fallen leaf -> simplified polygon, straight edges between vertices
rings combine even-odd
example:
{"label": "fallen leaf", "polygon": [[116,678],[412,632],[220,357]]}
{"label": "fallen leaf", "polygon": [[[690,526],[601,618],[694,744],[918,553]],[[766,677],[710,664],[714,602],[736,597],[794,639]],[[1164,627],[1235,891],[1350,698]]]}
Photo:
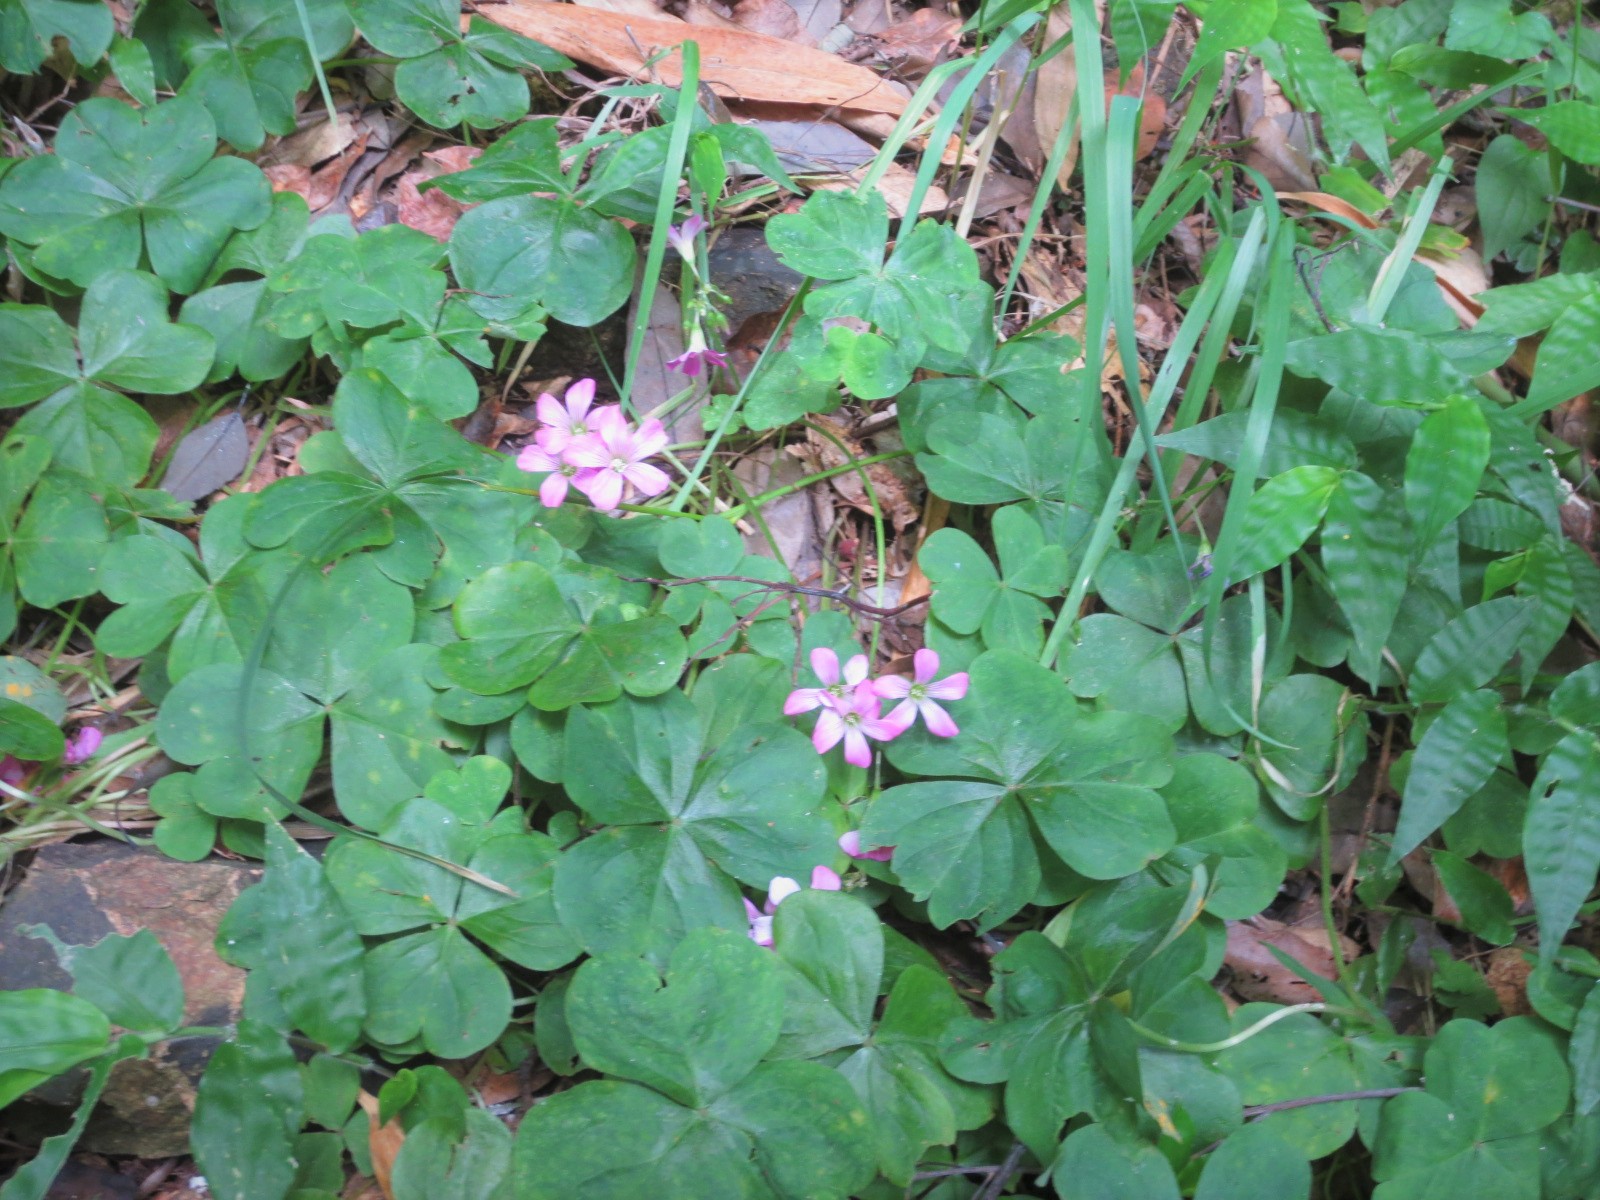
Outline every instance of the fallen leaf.
{"label": "fallen leaf", "polygon": [[[897,219],[905,216],[916,181],[916,174],[901,164],[891,163],[874,184],[875,189],[883,196],[891,216]],[[929,185],[918,206],[918,215],[942,213],[948,209],[950,202],[946,193],[936,185]],[[855,191],[868,168],[864,167],[841,178],[814,182],[816,190]]]}
{"label": "fallen leaf", "polygon": [[[1337,977],[1337,968],[1329,947],[1328,932],[1319,925],[1308,923],[1291,926],[1261,915],[1247,920],[1228,922],[1224,963],[1233,971],[1232,990],[1244,1000],[1293,1004],[1319,999],[1315,989],[1267,949],[1269,945],[1283,952],[1309,972],[1331,980]],[[1341,936],[1341,947],[1347,962],[1355,958],[1360,950],[1351,939]]]}
{"label": "fallen leaf", "polygon": [[263,173],[267,178],[273,192],[292,192],[306,197],[310,191],[311,175],[310,169],[298,163],[271,165],[263,168]]}
{"label": "fallen leaf", "polygon": [[1496,995],[1504,1016],[1530,1015],[1533,1011],[1527,995],[1527,983],[1533,968],[1525,952],[1517,946],[1506,946],[1495,949],[1489,956],[1484,979]]}
{"label": "fallen leaf", "polygon": [[801,25],[798,13],[784,0],[740,0],[733,7],[733,20],[740,28],[803,45],[815,45],[815,41]]}
{"label": "fallen leaf", "polygon": [[231,411],[193,430],[180,441],[172,456],[160,487],[179,501],[195,501],[207,496],[237,479],[249,458],[250,444],[243,419],[237,411]]}
{"label": "fallen leaf", "polygon": [[[700,47],[702,80],[715,94],[736,98],[779,100],[900,114],[908,97],[867,68],[844,62],[832,54],[743,30],[707,27],[691,29],[686,23],[664,17],[637,17],[539,0],[514,0],[504,5],[483,6],[480,16],[553,48],[579,61],[630,77],[642,71],[646,57],[693,39]],[[681,56],[668,54],[655,62],[652,69],[668,86],[678,86],[682,78]]]}
{"label": "fallen leaf", "polygon": [[369,1118],[369,1148],[374,1176],[386,1199],[393,1200],[392,1179],[393,1166],[405,1139],[405,1131],[394,1117],[384,1124],[379,1124],[379,1100],[363,1089],[358,1092],[358,1102]]}
{"label": "fallen leaf", "polygon": [[[1044,158],[1048,158],[1066,122],[1068,112],[1076,91],[1077,76],[1072,47],[1068,44],[1059,52],[1039,65],[1036,75],[1033,114],[1038,139]],[[1063,7],[1057,7],[1049,16],[1042,42],[1046,47],[1055,44],[1071,32],[1071,20]],[[1069,135],[1071,142],[1057,174],[1057,183],[1064,191],[1069,187],[1078,154],[1078,133],[1076,127]],[[1103,4],[1097,1],[1097,13],[1103,13]]]}
{"label": "fallen leaf", "polygon": [[842,6],[840,0],[786,0],[796,13],[803,32],[810,40],[803,44],[818,44],[829,36],[841,23]]}
{"label": "fallen leaf", "polygon": [[1141,160],[1154,151],[1164,130],[1167,107],[1165,99],[1153,91],[1146,92],[1144,65],[1140,60],[1129,74],[1128,79],[1119,84],[1117,70],[1113,69],[1105,73],[1107,110],[1116,95],[1125,95],[1142,100],[1136,158]]}
{"label": "fallen leaf", "polygon": [[1344,199],[1329,193],[1314,191],[1283,191],[1277,193],[1279,199],[1298,201],[1325,212],[1343,217],[1363,228],[1374,229],[1379,227],[1378,222]]}
{"label": "fallen leaf", "polygon": [[959,44],[962,19],[937,8],[923,8],[892,24],[873,37],[873,52],[879,60],[896,68],[897,74],[920,78],[951,54]]}
{"label": "fallen leaf", "polygon": [[280,139],[272,139],[255,158],[261,167],[292,164],[310,168],[324,162],[345,150],[358,136],[356,115],[352,113],[343,113],[334,121],[323,121]]}
{"label": "fallen leaf", "polygon": [[396,182],[394,197],[400,223],[427,233],[442,242],[447,241],[458,219],[471,205],[455,200],[436,188],[424,192],[419,190],[419,185],[438,176],[463,171],[482,151],[477,147],[453,146],[425,153],[423,165],[414,170],[404,172]]}

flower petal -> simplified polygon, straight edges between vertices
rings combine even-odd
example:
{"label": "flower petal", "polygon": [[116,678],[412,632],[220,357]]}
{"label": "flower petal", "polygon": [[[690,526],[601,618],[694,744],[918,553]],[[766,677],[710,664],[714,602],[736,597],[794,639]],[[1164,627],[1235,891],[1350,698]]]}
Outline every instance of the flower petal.
{"label": "flower petal", "polygon": [[612,470],[597,470],[593,476],[586,481],[580,482],[579,477],[574,477],[574,483],[585,491],[595,508],[601,511],[613,511],[621,501],[623,489],[623,480],[621,475]]}
{"label": "flower petal", "polygon": [[565,392],[565,408],[574,421],[581,420],[592,404],[596,393],[596,382],[592,377],[575,381]]}
{"label": "flower petal", "polygon": [[613,457],[599,436],[591,434],[575,438],[568,443],[561,454],[566,463],[583,468],[599,469],[608,467]]}
{"label": "flower petal", "polygon": [[568,493],[571,480],[567,475],[557,471],[552,471],[541,484],[539,491],[541,504],[547,508],[557,508],[563,504]]}
{"label": "flower petal", "polygon": [[819,865],[813,868],[810,885],[812,890],[840,891],[842,886],[842,881],[839,875],[830,868],[824,865]]}
{"label": "flower petal", "polygon": [[801,688],[791,691],[784,702],[783,713],[787,716],[793,716],[822,707],[824,694],[821,689]]}
{"label": "flower petal", "polygon": [[653,456],[665,448],[668,443],[668,435],[662,422],[654,417],[644,421],[637,430],[634,437],[632,458],[636,461]]}
{"label": "flower petal", "polygon": [[751,920],[749,932],[749,936],[757,945],[769,948],[774,945],[774,941],[772,929],[773,919],[770,915],[762,915]]}
{"label": "flower petal", "polygon": [[936,651],[927,648],[923,648],[916,651],[913,658],[914,666],[914,678],[916,682],[926,683],[932,680],[938,672],[940,658]]}
{"label": "flower petal", "polygon": [[634,462],[625,468],[621,474],[645,496],[656,496],[667,490],[670,485],[670,477],[663,471],[648,463]]}
{"label": "flower petal", "polygon": [[537,472],[556,471],[562,464],[561,460],[539,445],[534,444],[525,446],[519,452],[515,463],[519,469],[529,472]]}
{"label": "flower petal", "polygon": [[103,740],[102,730],[92,726],[82,727],[73,737],[67,739],[62,760],[65,765],[77,765],[92,757],[99,748]]}
{"label": "flower petal", "polygon": [[812,736],[813,746],[819,754],[825,754],[835,746],[844,737],[846,728],[842,715],[830,707],[824,706],[819,716]]}
{"label": "flower petal", "polygon": [[891,676],[881,676],[873,682],[873,686],[878,695],[885,699],[902,699],[909,696],[912,685],[911,681],[901,676]]}
{"label": "flower petal", "polygon": [[953,737],[959,733],[959,728],[946,711],[938,704],[930,700],[922,703],[920,710],[925,726],[931,734],[940,737]]}
{"label": "flower petal", "polygon": [[570,427],[570,417],[565,407],[551,394],[543,393],[537,398],[536,408],[538,418],[545,426],[564,431]]}
{"label": "flower petal", "polygon": [[820,647],[811,651],[810,660],[813,671],[824,685],[831,686],[840,683],[840,669],[837,655],[831,648]]}
{"label": "flower petal", "polygon": [[702,369],[702,351],[686,350],[685,352],[665,363],[666,369],[679,371],[686,376],[692,378],[698,376]]}
{"label": "flower petal", "polygon": [[962,699],[967,694],[969,682],[968,672],[954,673],[943,680],[928,686],[925,691],[926,695],[939,700],[953,700]]}
{"label": "flower petal", "polygon": [[792,878],[783,876],[777,876],[770,880],[768,894],[768,909],[776,908],[785,898],[802,890],[800,884]]}
{"label": "flower petal", "polygon": [[866,679],[869,671],[869,662],[866,655],[858,654],[851,657],[844,666],[844,681],[852,687],[856,687]]}
{"label": "flower petal", "polygon": [[870,768],[872,759],[870,748],[864,734],[865,724],[847,729],[844,735],[845,750],[844,757],[847,763],[864,769]]}

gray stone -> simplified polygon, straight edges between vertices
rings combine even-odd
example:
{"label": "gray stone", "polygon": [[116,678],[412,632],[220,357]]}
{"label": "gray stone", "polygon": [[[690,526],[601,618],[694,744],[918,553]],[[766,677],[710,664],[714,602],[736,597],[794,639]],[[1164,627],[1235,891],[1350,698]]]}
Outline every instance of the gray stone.
{"label": "gray stone", "polygon": [[[246,973],[221,961],[212,945],[220,920],[239,892],[259,879],[259,869],[251,864],[216,860],[182,864],[149,849],[105,840],[47,846],[39,851],[23,880],[0,905],[0,988],[50,987],[70,991],[72,977],[58,965],[48,943],[19,933],[20,926],[47,924],[64,943],[90,945],[112,933],[127,935],[149,928],[172,957],[185,986],[185,1025],[229,1026],[239,1018]],[[216,1042],[208,1037],[161,1042],[145,1060],[128,1060],[117,1066],[79,1145],[97,1153],[164,1157],[188,1153],[188,1127],[196,1084]],[[82,1072],[48,1082],[6,1111],[15,1136],[48,1134],[61,1125],[82,1088]]]}

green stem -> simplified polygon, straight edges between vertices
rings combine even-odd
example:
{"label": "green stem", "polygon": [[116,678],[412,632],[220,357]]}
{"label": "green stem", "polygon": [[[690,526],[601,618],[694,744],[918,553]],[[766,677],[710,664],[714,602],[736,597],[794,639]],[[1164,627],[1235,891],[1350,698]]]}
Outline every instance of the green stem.
{"label": "green stem", "polygon": [[911,456],[912,452],[908,450],[896,450],[882,453],[863,458],[804,477],[782,487],[757,495],[744,504],[734,506],[722,515],[731,521],[738,519],[747,512],[812,485],[878,463]]}
{"label": "green stem", "polygon": [[1279,1021],[1300,1013],[1332,1013],[1353,1016],[1365,1016],[1359,1013],[1320,1002],[1309,1002],[1282,1008],[1270,1013],[1240,1032],[1216,1042],[1196,1043],[1169,1038],[1134,1022],[1128,1022],[1135,1033],[1150,1043],[1169,1050],[1199,1054],[1216,1053],[1244,1043]]}

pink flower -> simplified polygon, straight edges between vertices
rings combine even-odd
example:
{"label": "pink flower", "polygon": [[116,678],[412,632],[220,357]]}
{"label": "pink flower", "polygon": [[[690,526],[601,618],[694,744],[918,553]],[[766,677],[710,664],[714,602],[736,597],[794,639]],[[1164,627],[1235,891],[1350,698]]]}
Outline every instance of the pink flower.
{"label": "pink flower", "polygon": [[696,327],[691,335],[689,346],[684,353],[668,361],[667,369],[676,370],[691,378],[695,377],[708,367],[725,367],[727,363],[725,354],[708,349],[702,330]]}
{"label": "pink flower", "polygon": [[540,394],[536,404],[539,420],[544,424],[536,439],[548,453],[560,455],[573,440],[595,432],[603,421],[613,414],[620,417],[621,411],[618,406],[603,406],[591,416],[589,412],[596,390],[594,379],[580,379],[566,390],[564,404],[549,394]]}
{"label": "pink flower", "polygon": [[0,780],[13,787],[20,787],[26,776],[28,768],[36,764],[23,762],[10,755],[6,755],[0,762]]}
{"label": "pink flower", "polygon": [[686,261],[693,262],[695,253],[694,240],[707,226],[707,222],[697,214],[693,214],[678,226],[669,226],[667,237],[669,242]]}
{"label": "pink flower", "polygon": [[872,758],[867,739],[889,741],[903,733],[915,715],[908,719],[893,717],[886,719],[880,716],[881,701],[872,683],[864,682],[857,686],[847,703],[831,699],[823,704],[813,735],[813,744],[818,753],[825,753],[843,740],[845,749],[844,759],[852,765],[864,768],[870,767]]}
{"label": "pink flower", "polygon": [[657,496],[668,488],[671,479],[664,472],[644,461],[665,449],[668,439],[662,423],[652,417],[634,430],[619,414],[612,416],[608,413],[599,420],[596,431],[569,444],[564,451],[565,462],[583,469],[573,479],[573,484],[588,495],[595,507],[602,511],[613,511],[622,500],[626,486],[630,485],[646,496]]}
{"label": "pink flower", "polygon": [[825,647],[813,650],[810,657],[813,671],[825,686],[821,688],[799,688],[790,693],[784,704],[784,714],[791,716],[812,710],[834,701],[845,702],[853,690],[866,679],[869,666],[867,657],[863,654],[854,655],[845,665],[842,677],[837,656],[833,650]]}
{"label": "pink flower", "polygon": [[92,726],[85,726],[79,730],[77,734],[67,740],[63,754],[62,760],[65,765],[77,765],[83,763],[95,754],[103,740],[103,734],[99,729]]}
{"label": "pink flower", "polygon": [[838,843],[841,849],[846,855],[857,859],[884,862],[890,861],[895,847],[884,847],[863,851],[861,847],[861,837],[859,831],[851,830],[840,836]]}
{"label": "pink flower", "polygon": [[522,448],[517,457],[517,466],[522,470],[530,472],[549,472],[540,486],[539,492],[541,503],[548,508],[558,508],[565,500],[570,484],[576,482],[576,477],[583,472],[578,468],[536,442]]}
{"label": "pink flower", "polygon": [[[749,924],[749,937],[759,945],[770,948],[773,944],[772,926],[776,909],[784,899],[802,890],[801,885],[791,877],[777,876],[770,881],[767,901],[762,909],[758,909],[747,897],[743,900]],[[813,870],[810,883],[811,890],[839,891],[841,887],[840,877],[828,867],[819,864]]]}
{"label": "pink flower", "polygon": [[899,720],[908,728],[919,712],[929,732],[940,737],[953,737],[960,731],[948,714],[936,701],[961,699],[967,694],[969,679],[967,672],[957,672],[938,682],[933,679],[939,668],[939,655],[933,650],[924,648],[917,651],[914,657],[914,679],[909,681],[899,675],[877,679],[873,685],[880,698],[902,700],[890,714],[890,721]]}

